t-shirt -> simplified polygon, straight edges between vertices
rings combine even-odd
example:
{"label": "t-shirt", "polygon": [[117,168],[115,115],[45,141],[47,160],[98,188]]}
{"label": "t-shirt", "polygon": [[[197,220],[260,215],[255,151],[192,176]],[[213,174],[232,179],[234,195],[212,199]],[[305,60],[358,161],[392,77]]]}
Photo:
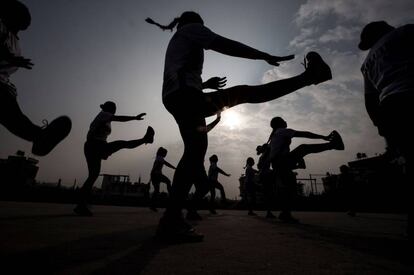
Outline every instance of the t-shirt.
{"label": "t-shirt", "polygon": [[247,165],[245,169],[245,181],[246,185],[250,185],[249,186],[254,184],[254,179],[257,172],[251,165]]}
{"label": "t-shirt", "polygon": [[164,158],[161,156],[157,155],[155,159],[151,173],[160,174],[162,174],[162,169],[164,165]]}
{"label": "t-shirt", "polygon": [[218,179],[218,175],[221,169],[217,167],[217,164],[215,163],[211,163],[210,168],[209,166],[208,176],[210,180],[216,180]]}
{"label": "t-shirt", "polygon": [[191,23],[184,26],[177,30],[170,41],[166,52],[164,72],[163,90],[162,94],[163,98],[184,86],[202,90],[202,81],[201,77],[204,59],[204,49],[209,49],[209,47],[212,42],[218,35],[200,23]]}
{"label": "t-shirt", "polygon": [[87,137],[88,140],[97,140],[106,141],[108,136],[111,132],[111,122],[114,115],[111,113],[103,111],[101,111],[95,118],[90,125],[90,126]]}
{"label": "t-shirt", "polygon": [[291,141],[294,136],[296,132],[295,130],[287,128],[278,128],[272,135],[270,141],[270,158],[272,161],[280,157],[287,155],[290,151],[290,147]]}
{"label": "t-shirt", "polygon": [[409,24],[401,27],[397,28],[384,36],[371,48],[361,68],[365,83],[365,94],[377,93],[381,103],[387,96],[398,93],[414,92],[414,24]]}
{"label": "t-shirt", "polygon": [[[4,24],[0,18],[0,46],[2,50],[6,49],[10,53],[16,56],[21,56],[21,51],[19,45],[19,40],[17,36],[11,32],[9,30]],[[9,80],[10,75],[17,71],[18,67],[14,66],[10,66],[10,64],[5,60],[0,60],[0,82],[13,87]]]}

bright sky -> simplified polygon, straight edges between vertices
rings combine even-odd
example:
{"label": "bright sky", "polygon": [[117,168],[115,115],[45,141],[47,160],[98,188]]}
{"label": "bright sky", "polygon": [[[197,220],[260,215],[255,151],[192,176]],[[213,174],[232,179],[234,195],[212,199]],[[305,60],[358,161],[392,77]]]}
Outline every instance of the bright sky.
{"label": "bright sky", "polygon": [[[366,53],[358,51],[357,46],[360,30],[367,22],[383,19],[396,26],[413,22],[414,2],[410,0],[377,0],[373,1],[343,0],[274,1],[270,0],[219,0],[206,1],[196,0],[161,1],[113,0],[23,0],[32,13],[32,25],[20,35],[23,55],[32,59],[35,65],[32,71],[21,69],[11,77],[18,89],[18,101],[24,112],[38,125],[44,119],[50,120],[62,114],[70,116],[74,126],[68,138],[46,157],[38,158],[40,168],[37,179],[41,181],[56,182],[60,177],[63,184],[72,185],[76,179],[80,185],[88,175],[82,147],[90,123],[99,111],[99,105],[107,100],[114,100],[118,105],[117,114],[130,115],[147,112],[146,120],[112,124],[113,130],[109,140],[141,138],[149,124],[157,131],[154,144],[119,152],[103,162],[102,173],[129,174],[134,182],[140,175],[147,182],[157,148],[163,146],[169,150],[166,160],[175,165],[179,161],[183,148],[176,123],[161,103],[161,91],[164,55],[168,42],[172,35],[144,22],[146,16],[166,24],[186,10],[193,10],[200,13],[207,27],[219,34],[275,55],[297,54],[295,59],[275,69],[262,61],[244,60],[206,51],[203,78],[214,76],[227,76],[227,87],[242,84],[255,85],[295,75],[303,71],[302,60],[306,51],[317,50],[327,61],[333,69],[333,80],[321,85],[304,88],[292,94],[265,104],[242,105],[224,112],[222,121],[210,134],[206,165],[208,170],[208,157],[215,153],[219,158],[218,166],[233,176],[220,178],[230,199],[238,195],[238,179],[248,156],[256,158],[255,147],[267,141],[270,132],[269,121],[274,116],[283,116],[291,129],[310,131],[326,135],[335,129],[342,134],[346,147],[345,151],[332,151],[306,157],[307,169],[300,171],[300,175],[307,176],[311,173],[338,173],[340,165],[355,159],[356,152],[364,152],[369,156],[384,152],[384,143],[369,120],[364,107],[362,81],[359,69]],[[4,158],[20,149],[30,155],[30,144],[12,135],[1,126],[0,135],[0,158]],[[308,141],[303,138],[292,143],[291,148]],[[173,171],[166,167],[163,172],[172,179]]]}

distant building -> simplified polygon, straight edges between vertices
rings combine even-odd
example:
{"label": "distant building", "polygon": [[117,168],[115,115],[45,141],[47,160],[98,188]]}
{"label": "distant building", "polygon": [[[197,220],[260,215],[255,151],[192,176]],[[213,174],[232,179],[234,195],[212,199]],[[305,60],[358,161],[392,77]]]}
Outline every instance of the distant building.
{"label": "distant building", "polygon": [[141,182],[140,179],[138,182],[132,183],[130,179],[129,175],[120,175],[102,174],[103,178],[101,190],[103,196],[127,196],[140,197],[144,198],[148,197],[149,185]]}
{"label": "distant building", "polygon": [[39,168],[37,165],[39,160],[29,157],[25,157],[25,153],[22,151],[18,151],[15,156],[10,156],[6,159],[0,159],[0,183],[2,186],[7,185],[18,187],[29,185],[33,185],[36,181],[35,179]]}

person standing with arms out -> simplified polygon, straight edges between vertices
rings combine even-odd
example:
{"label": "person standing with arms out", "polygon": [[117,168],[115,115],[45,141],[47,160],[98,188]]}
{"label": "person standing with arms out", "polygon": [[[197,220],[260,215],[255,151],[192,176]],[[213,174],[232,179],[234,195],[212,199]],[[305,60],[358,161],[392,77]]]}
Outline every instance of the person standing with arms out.
{"label": "person standing with arms out", "polygon": [[17,93],[15,85],[9,81],[9,77],[20,68],[32,69],[33,64],[30,59],[21,56],[18,33],[28,28],[31,23],[31,16],[27,7],[22,3],[16,0],[0,1],[0,106],[0,123],[12,133],[17,136],[32,143],[32,153],[39,156],[44,156],[51,152],[55,147],[59,143],[69,134],[72,124],[70,118],[66,116],[61,116],[55,119],[49,125],[45,119],[45,126],[42,127],[34,124],[21,110],[17,100]]}
{"label": "person standing with arms out", "polygon": [[164,165],[172,169],[176,169],[177,168],[165,160],[165,158],[168,152],[167,149],[163,148],[164,147],[159,147],[157,151],[156,156],[151,173],[151,181],[153,185],[154,189],[150,204],[150,209],[154,211],[155,212],[157,212],[156,203],[157,199],[160,189],[160,183],[164,182],[167,186],[167,190],[170,195],[171,193],[171,182],[169,178],[165,176],[162,172],[162,169]]}
{"label": "person standing with arms out", "polygon": [[218,181],[218,175],[221,174],[228,177],[232,176],[221,169],[221,168],[217,166],[218,160],[216,153],[209,157],[210,165],[208,172],[208,176],[210,183],[210,212],[213,214],[217,214],[217,213],[214,206],[215,206],[215,201],[216,193],[215,189],[218,189],[220,192],[222,204],[227,202],[225,192],[223,185]]}
{"label": "person standing with arms out", "polygon": [[[282,209],[278,218],[283,221],[294,223],[299,221],[291,216],[292,201],[296,193],[296,179],[293,170],[301,167],[304,163],[303,159],[306,155],[310,154],[323,152],[329,150],[344,150],[344,144],[341,137],[337,131],[333,131],[327,136],[321,135],[306,131],[300,131],[288,128],[285,120],[280,117],[273,117],[270,124],[273,129],[269,139],[270,141],[270,149],[269,160],[275,173]],[[321,139],[329,142],[318,144],[302,144],[291,151],[290,146],[292,138]]]}
{"label": "person standing with arms out", "polygon": [[115,115],[116,111],[116,105],[113,101],[108,101],[100,105],[101,110],[92,122],[87,135],[87,140],[84,145],[84,152],[88,168],[88,177],[81,188],[79,200],[77,205],[73,211],[80,216],[92,216],[93,214],[89,209],[87,205],[90,199],[93,185],[98,177],[101,169],[101,161],[106,159],[114,153],[122,149],[132,149],[144,144],[153,143],[154,139],[154,129],[149,125],[146,133],[142,139],[130,140],[129,141],[119,140],[111,142],[107,142],[107,139],[111,132],[111,121],[125,122],[135,120],[142,120],[146,113],[142,113],[136,116],[119,116]]}
{"label": "person standing with arms out", "polygon": [[270,101],[288,94],[307,86],[324,82],[332,78],[331,71],[329,67],[316,52],[309,52],[305,59],[305,71],[297,76],[256,86],[241,85],[208,93],[203,93],[203,88],[222,88],[216,83],[207,81],[203,83],[201,76],[204,62],[204,50],[210,49],[223,54],[231,56],[257,60],[263,60],[274,66],[278,66],[280,62],[294,59],[293,55],[282,57],[272,55],[260,51],[236,41],[228,39],[213,32],[204,25],[204,21],[198,13],[191,11],[186,11],[166,26],[160,24],[149,18],[145,21],[159,27],[163,30],[173,30],[176,26],[177,30],[170,40],[165,57],[164,77],[162,93],[163,104],[176,120],[184,143],[184,152],[175,172],[172,185],[172,194],[170,202],[159,224],[157,231],[157,236],[165,241],[180,242],[195,242],[202,241],[204,236],[198,232],[182,218],[182,210],[193,182],[199,182],[200,186],[206,187],[197,189],[195,197],[202,197],[209,191],[208,180],[204,165],[204,160],[208,144],[207,132],[199,130],[204,128],[206,124],[205,118],[211,116],[224,109],[245,103],[261,103]]}
{"label": "person standing with arms out", "polygon": [[[413,194],[413,185],[410,181],[414,177],[413,168],[414,144],[410,125],[412,125],[414,98],[414,24],[408,24],[396,28],[383,21],[376,21],[368,24],[363,28],[360,37],[359,49],[363,51],[369,51],[362,65],[361,70],[364,79],[365,101],[366,110],[373,123],[378,129],[378,134],[385,138],[387,146],[387,152],[395,158],[402,156],[405,161],[405,169],[407,189],[406,194]],[[407,196],[408,219],[407,234],[412,242],[412,219],[413,199]]]}
{"label": "person standing with arms out", "polygon": [[245,192],[248,208],[248,215],[254,216],[258,215],[253,211],[256,203],[256,187],[257,189],[256,176],[259,171],[253,168],[253,167],[255,163],[253,158],[249,157],[246,161],[245,170]]}

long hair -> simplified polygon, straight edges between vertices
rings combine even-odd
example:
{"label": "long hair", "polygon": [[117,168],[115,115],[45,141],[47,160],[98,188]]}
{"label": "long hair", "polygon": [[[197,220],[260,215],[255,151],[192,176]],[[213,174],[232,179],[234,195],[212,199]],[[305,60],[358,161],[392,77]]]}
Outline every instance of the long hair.
{"label": "long hair", "polygon": [[204,24],[204,22],[199,14],[193,11],[186,11],[179,17],[174,18],[172,22],[167,25],[162,25],[156,22],[152,19],[150,18],[146,18],[145,21],[150,24],[156,25],[164,31],[164,30],[168,30],[173,31],[173,30],[176,26],[177,28],[178,29],[183,26],[190,23],[199,23]]}

